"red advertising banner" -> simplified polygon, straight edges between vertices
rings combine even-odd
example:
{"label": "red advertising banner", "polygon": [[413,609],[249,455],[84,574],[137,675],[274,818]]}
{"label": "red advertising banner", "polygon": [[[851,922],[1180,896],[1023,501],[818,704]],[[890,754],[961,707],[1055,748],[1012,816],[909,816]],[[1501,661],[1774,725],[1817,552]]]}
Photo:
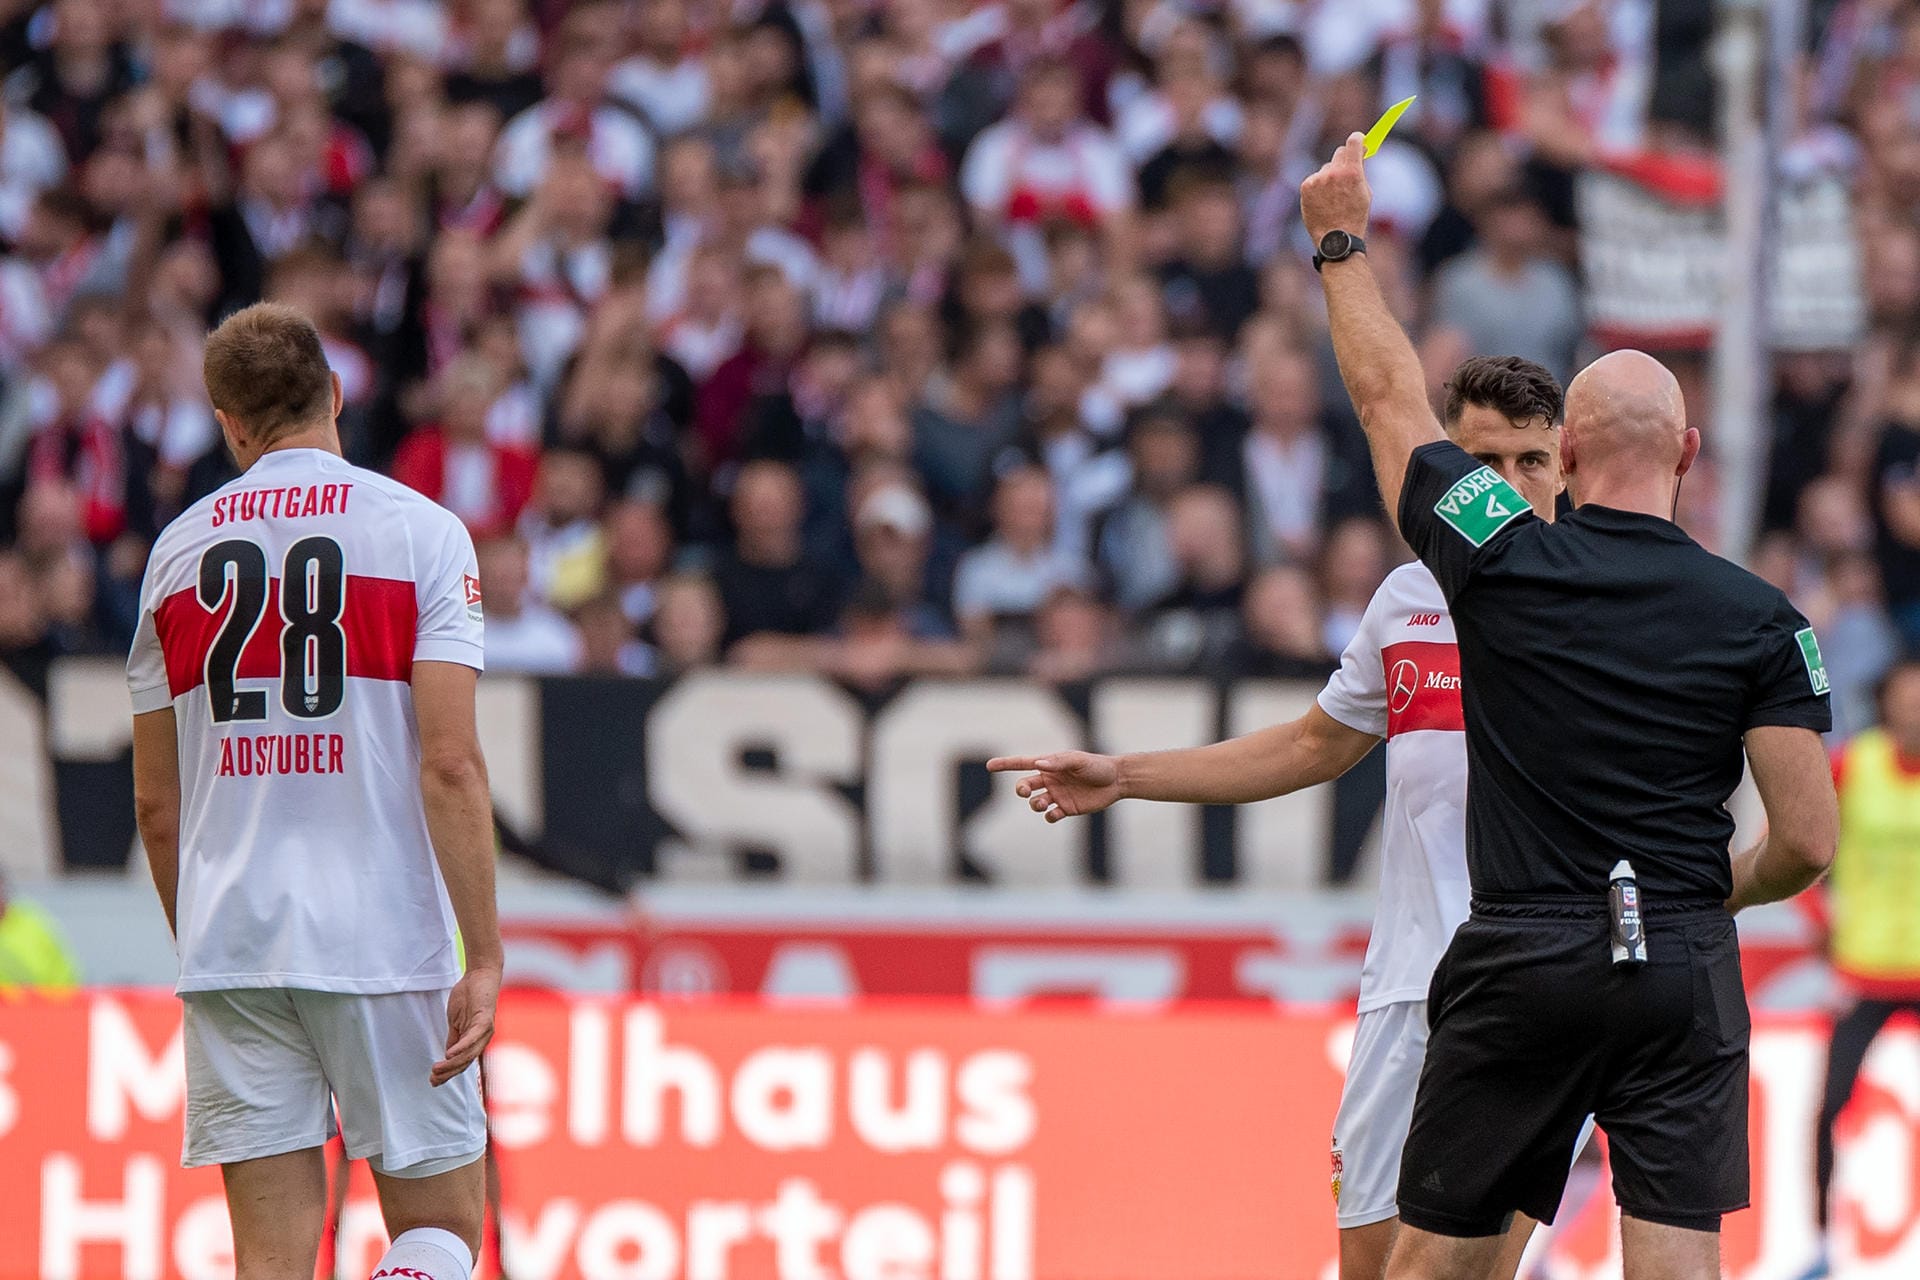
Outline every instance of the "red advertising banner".
{"label": "red advertising banner", "polygon": [[[1144,1009],[1185,1001],[1251,1001],[1310,1011],[1353,1007],[1369,933],[1367,913],[1331,919],[1323,908],[1312,919],[1146,924],[1062,915],[1020,922],[915,917],[907,911],[864,921],[824,920],[799,913],[733,919],[656,911],[605,920],[503,921],[511,974],[519,984],[566,989],[678,996],[753,996],[850,999],[864,996],[971,997],[990,1007],[1071,1000]],[[1759,1008],[1803,1010],[1827,999],[1831,980],[1810,928],[1792,913],[1772,913],[1763,920],[1743,917],[1742,957],[1749,998]]]}
{"label": "red advertising banner", "polygon": [[[778,1005],[725,1001],[685,1004],[520,994],[507,998],[490,1063],[493,1121],[504,1190],[502,1257],[513,1280],[1328,1280],[1335,1260],[1326,1140],[1351,1030],[1349,1018],[1188,1004],[1149,1014],[1038,1006],[998,1014],[957,1002]],[[220,1280],[233,1273],[218,1173],[177,1169],[183,1088],[177,1002],[159,993],[100,992],[65,1000],[0,1003],[0,1277]],[[1871,1280],[1920,1274],[1920,1043],[1904,1028],[1876,1047],[1842,1135],[1836,1253],[1846,1275]],[[1727,1219],[1727,1272],[1737,1280],[1787,1275],[1810,1251],[1810,1136],[1823,1062],[1823,1029],[1809,1020],[1762,1020],[1754,1038],[1754,1209]],[[1553,1280],[1602,1280],[1619,1275],[1613,1215],[1604,1197],[1566,1219],[1542,1263]],[[341,1216],[340,1275],[365,1276],[383,1246],[377,1208],[361,1182]]]}

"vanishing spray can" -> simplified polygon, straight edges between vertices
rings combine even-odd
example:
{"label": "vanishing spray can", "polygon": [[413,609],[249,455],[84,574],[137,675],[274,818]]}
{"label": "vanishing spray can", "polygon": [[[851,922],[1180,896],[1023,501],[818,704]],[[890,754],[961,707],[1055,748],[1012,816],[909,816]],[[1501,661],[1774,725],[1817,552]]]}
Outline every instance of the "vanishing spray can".
{"label": "vanishing spray can", "polygon": [[1637,881],[1630,863],[1622,858],[1611,871],[1609,889],[1612,956],[1613,964],[1618,967],[1634,967],[1647,963],[1648,951]]}

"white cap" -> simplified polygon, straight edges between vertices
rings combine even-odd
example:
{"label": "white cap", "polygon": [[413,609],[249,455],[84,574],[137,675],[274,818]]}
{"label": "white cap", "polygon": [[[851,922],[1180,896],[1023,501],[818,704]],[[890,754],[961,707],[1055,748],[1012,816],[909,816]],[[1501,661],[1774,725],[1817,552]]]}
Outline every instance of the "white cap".
{"label": "white cap", "polygon": [[1616,863],[1609,876],[1609,882],[1624,879],[1636,879],[1629,861],[1622,859]]}
{"label": "white cap", "polygon": [[875,526],[885,527],[909,537],[917,537],[925,533],[931,524],[931,513],[925,500],[917,492],[903,484],[887,484],[871,492],[860,505],[856,518],[856,527],[862,530]]}

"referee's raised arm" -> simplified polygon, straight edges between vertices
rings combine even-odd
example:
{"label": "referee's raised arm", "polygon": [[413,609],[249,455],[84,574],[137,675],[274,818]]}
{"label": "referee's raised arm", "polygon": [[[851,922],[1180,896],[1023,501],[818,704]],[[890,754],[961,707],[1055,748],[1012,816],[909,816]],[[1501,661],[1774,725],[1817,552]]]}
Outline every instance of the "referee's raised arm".
{"label": "referee's raised arm", "polygon": [[1353,133],[1329,162],[1303,182],[1301,189],[1302,220],[1318,249],[1315,258],[1327,302],[1332,341],[1342,378],[1368,439],[1381,494],[1389,513],[1397,513],[1410,455],[1419,446],[1446,438],[1427,398],[1424,374],[1413,346],[1387,306],[1366,259],[1364,241],[1372,199],[1363,168],[1363,139]]}

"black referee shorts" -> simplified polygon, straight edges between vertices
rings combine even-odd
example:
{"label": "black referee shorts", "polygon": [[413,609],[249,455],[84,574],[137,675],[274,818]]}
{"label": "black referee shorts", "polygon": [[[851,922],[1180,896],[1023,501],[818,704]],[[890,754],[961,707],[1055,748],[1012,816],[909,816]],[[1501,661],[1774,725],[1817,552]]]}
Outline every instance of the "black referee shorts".
{"label": "black referee shorts", "polygon": [[1549,1224],[1557,1211],[1583,1120],[1591,1113],[1609,1138],[1615,1196],[1624,1213],[1653,1223],[1716,1231],[1721,1215],[1748,1205],[1748,1018],[1734,921],[1720,903],[1646,903],[1649,962],[1634,970],[1613,967],[1606,901],[1575,899],[1494,902],[1475,898],[1471,917],[1457,932],[1432,979],[1429,1002],[1430,1037],[1402,1165],[1397,1199],[1403,1221],[1425,1231],[1458,1238],[1499,1234],[1515,1210]]}

